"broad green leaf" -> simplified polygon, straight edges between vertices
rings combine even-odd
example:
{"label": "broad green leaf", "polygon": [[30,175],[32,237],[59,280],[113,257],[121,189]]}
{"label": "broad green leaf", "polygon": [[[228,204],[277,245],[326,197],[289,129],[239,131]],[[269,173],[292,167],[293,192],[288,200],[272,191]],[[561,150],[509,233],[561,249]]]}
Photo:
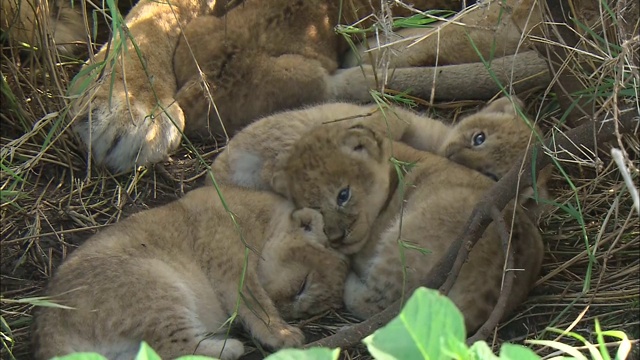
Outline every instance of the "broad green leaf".
{"label": "broad green leaf", "polygon": [[[436,290],[423,288],[418,288],[409,299],[399,315],[385,326],[363,340],[371,354],[378,360],[396,359],[400,360],[409,359],[427,359],[432,360],[449,359],[451,350],[462,348],[453,344],[460,343],[464,344],[466,332],[462,315],[452,302]],[[448,349],[446,354],[444,350],[445,345]]]}
{"label": "broad green leaf", "polygon": [[477,341],[472,345],[470,349],[471,355],[471,359],[478,360],[498,360],[498,357],[493,353],[491,349],[485,341]]}
{"label": "broad green leaf", "polygon": [[501,346],[500,353],[500,360],[539,360],[540,358],[535,352],[528,348],[524,346],[506,343]]}
{"label": "broad green leaf", "polygon": [[442,345],[442,349],[443,353],[447,359],[464,360],[471,359],[471,352],[469,348],[465,342],[460,342],[456,337],[452,337],[445,339]]}
{"label": "broad green leaf", "polygon": [[60,357],[55,357],[51,360],[107,360],[105,357],[99,354],[95,353],[75,353],[73,354],[67,355]]}
{"label": "broad green leaf", "polygon": [[334,349],[315,347],[317,348],[304,349],[306,350],[298,349],[284,349],[277,352],[267,357],[265,360],[337,360],[339,356],[340,352],[339,348]]}
{"label": "broad green leaf", "polygon": [[136,356],[135,360],[161,360],[160,356],[145,342],[143,341],[140,346],[137,356]]}

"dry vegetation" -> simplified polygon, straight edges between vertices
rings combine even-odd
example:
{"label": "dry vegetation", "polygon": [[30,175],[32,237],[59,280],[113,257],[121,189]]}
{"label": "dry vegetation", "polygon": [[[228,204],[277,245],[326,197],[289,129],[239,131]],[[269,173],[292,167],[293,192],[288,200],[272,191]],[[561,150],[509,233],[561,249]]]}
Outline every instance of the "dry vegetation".
{"label": "dry vegetation", "polygon": [[[205,168],[193,154],[197,150],[207,162],[213,160],[217,150],[216,145],[202,145],[195,149],[182,148],[168,163],[152,168],[141,168],[134,174],[117,175],[98,168],[88,169],[84,151],[68,129],[69,124],[64,115],[70,99],[65,96],[66,85],[79,69],[78,63],[58,58],[55,49],[40,49],[38,54],[17,44],[2,43],[0,188],[2,225],[1,234],[1,305],[2,359],[30,359],[29,327],[33,308],[39,304],[43,286],[64,257],[97,230],[133,212],[169,201],[199,184]],[[541,226],[547,250],[542,275],[529,299],[490,339],[497,344],[506,341],[521,343],[526,339],[554,339],[559,336],[545,328],[572,329],[593,342],[594,318],[598,319],[604,329],[625,331],[631,339],[640,339],[640,231],[638,227],[638,213],[623,177],[625,172],[637,187],[640,164],[640,147],[637,127],[628,135],[621,135],[609,143],[598,143],[598,152],[575,153],[572,161],[559,162],[563,171],[556,171],[551,184],[555,200],[550,214],[542,219]],[[582,24],[588,24],[590,29],[575,23],[567,27],[579,41],[565,46],[558,39],[537,41],[566,51],[563,64],[579,82],[583,93],[581,107],[593,118],[617,118],[622,111],[639,112],[638,89],[640,82],[637,53],[640,48],[638,6],[634,1],[602,2],[589,13],[569,1]],[[528,110],[548,134],[558,137],[585,117],[575,111],[568,116],[557,84],[525,95]],[[307,321],[305,329],[317,339],[353,321],[344,314],[330,314],[324,318]],[[473,109],[473,104],[461,102],[436,106],[429,110],[451,119]],[[623,168],[611,159],[611,147],[623,150]],[[348,359],[366,355],[358,348],[345,353]],[[534,347],[541,354],[553,353],[550,349]],[[632,357],[640,357],[637,342]],[[565,336],[563,341],[581,346]],[[555,81],[563,81],[561,73]]]}

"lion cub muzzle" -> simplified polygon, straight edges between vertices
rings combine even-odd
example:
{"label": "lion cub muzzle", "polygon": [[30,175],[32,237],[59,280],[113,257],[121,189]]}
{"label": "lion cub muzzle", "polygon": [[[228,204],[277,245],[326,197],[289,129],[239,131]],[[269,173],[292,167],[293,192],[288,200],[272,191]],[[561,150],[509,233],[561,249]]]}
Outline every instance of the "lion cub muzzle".
{"label": "lion cub muzzle", "polygon": [[347,234],[346,230],[341,228],[337,226],[325,226],[323,230],[329,241],[331,247],[338,248],[342,246]]}

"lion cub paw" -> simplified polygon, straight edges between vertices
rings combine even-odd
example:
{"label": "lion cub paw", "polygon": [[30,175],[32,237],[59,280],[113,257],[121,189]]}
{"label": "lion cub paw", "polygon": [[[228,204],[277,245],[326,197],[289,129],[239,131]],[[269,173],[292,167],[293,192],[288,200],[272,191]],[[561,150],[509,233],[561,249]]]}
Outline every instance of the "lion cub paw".
{"label": "lion cub paw", "polygon": [[269,332],[261,342],[273,349],[300,347],[305,343],[305,337],[301,329],[287,324],[283,324],[279,326],[270,325]]}
{"label": "lion cub paw", "polygon": [[235,360],[241,357],[244,353],[244,345],[239,340],[233,339],[227,339],[226,341],[223,339],[206,339],[201,341],[196,350],[194,355],[203,355],[218,358],[221,360]]}

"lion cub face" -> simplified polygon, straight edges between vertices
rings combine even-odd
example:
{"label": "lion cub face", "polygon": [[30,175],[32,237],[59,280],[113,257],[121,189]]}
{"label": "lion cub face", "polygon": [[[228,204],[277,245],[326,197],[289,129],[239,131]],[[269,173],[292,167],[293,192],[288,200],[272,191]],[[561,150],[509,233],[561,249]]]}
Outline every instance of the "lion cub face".
{"label": "lion cub face", "polygon": [[350,127],[345,130],[345,124],[336,123],[319,126],[302,136],[293,146],[289,156],[274,174],[272,181],[272,188],[288,197],[297,208],[310,208],[318,210],[323,216],[325,233],[328,239],[330,246],[345,254],[351,254],[359,250],[367,240],[372,225],[388,197],[390,182],[390,166],[388,160],[391,152],[389,143],[382,135],[360,125]]}
{"label": "lion cub face", "polygon": [[311,316],[333,308],[341,308],[344,286],[349,267],[348,261],[346,256],[328,247],[329,243],[323,229],[324,225],[322,215],[317,211],[308,208],[292,211],[289,219],[282,220],[289,221],[289,230],[272,237],[264,247],[258,269],[258,274],[264,287],[285,319],[293,319]]}
{"label": "lion cub face", "polygon": [[[496,100],[480,111],[461,120],[450,132],[443,144],[439,153],[453,161],[478,171],[496,180],[504,176],[515,162],[522,159],[526,149],[535,143],[535,132],[540,133],[538,128],[532,124],[533,128],[523,119],[519,116],[510,100],[506,97]],[[522,102],[513,96],[516,103],[522,108]]]}

